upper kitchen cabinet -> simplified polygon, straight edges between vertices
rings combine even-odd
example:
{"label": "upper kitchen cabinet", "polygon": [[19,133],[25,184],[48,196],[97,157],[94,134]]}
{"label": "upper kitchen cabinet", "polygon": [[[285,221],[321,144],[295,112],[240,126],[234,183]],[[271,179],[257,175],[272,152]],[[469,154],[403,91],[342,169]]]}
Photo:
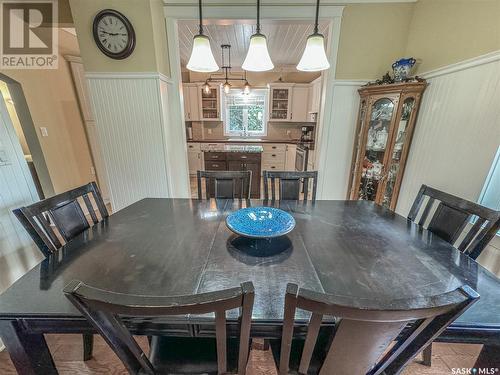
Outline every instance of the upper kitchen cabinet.
{"label": "upper kitchen cabinet", "polygon": [[201,86],[197,84],[183,83],[184,113],[185,121],[201,121],[200,112],[200,102],[199,95],[200,97],[199,91],[201,88]]}
{"label": "upper kitchen cabinet", "polygon": [[292,89],[292,104],[290,114],[290,121],[297,122],[305,122],[309,121],[308,108],[308,100],[310,85],[308,84],[295,84]]}
{"label": "upper kitchen cabinet", "polygon": [[220,113],[220,87],[219,86],[215,87],[211,87],[208,93],[201,87],[199,87],[199,91],[201,100],[200,112],[202,121],[220,121],[221,118]]}
{"label": "upper kitchen cabinet", "polygon": [[348,198],[353,199],[371,200],[392,210],[395,209],[409,151],[418,111],[423,93],[427,85],[426,81],[405,83],[365,86],[358,90],[360,95],[360,103],[352,163]]}
{"label": "upper kitchen cabinet", "polygon": [[308,112],[311,113],[319,113],[320,109],[321,99],[321,77],[318,77],[318,78],[311,82],[309,89],[308,108],[309,106]]}
{"label": "upper kitchen cabinet", "polygon": [[269,116],[269,120],[275,122],[284,122],[291,121],[292,92],[293,88],[293,84],[269,84],[270,92],[270,96],[269,103],[270,107]]}

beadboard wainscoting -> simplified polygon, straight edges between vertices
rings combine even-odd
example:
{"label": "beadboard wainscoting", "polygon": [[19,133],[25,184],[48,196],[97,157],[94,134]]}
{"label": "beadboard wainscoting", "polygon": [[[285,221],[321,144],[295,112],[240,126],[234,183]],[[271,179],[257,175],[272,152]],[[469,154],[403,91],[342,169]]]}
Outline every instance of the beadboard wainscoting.
{"label": "beadboard wainscoting", "polygon": [[321,199],[345,199],[347,192],[351,161],[354,141],[359,100],[358,89],[368,81],[366,80],[360,81],[334,80],[333,92],[332,125],[329,129],[327,146],[325,149],[326,155],[321,157],[320,172],[323,176],[321,183]]}
{"label": "beadboard wainscoting", "polygon": [[[168,81],[158,74],[122,74],[88,73],[86,75],[88,81],[99,140],[109,184],[112,207],[115,212],[143,198],[150,197],[170,197],[169,169],[167,130],[169,126],[168,111]],[[174,142],[182,142],[181,138]]]}

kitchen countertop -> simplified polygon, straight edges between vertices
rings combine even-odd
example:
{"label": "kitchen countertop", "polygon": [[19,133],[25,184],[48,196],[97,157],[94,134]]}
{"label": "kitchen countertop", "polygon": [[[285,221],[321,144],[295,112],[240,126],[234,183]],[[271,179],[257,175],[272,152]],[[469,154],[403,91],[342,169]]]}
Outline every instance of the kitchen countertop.
{"label": "kitchen countertop", "polygon": [[201,149],[204,152],[225,152],[246,153],[263,153],[263,147],[258,145],[241,145],[223,144],[225,145],[211,146],[206,146]]}
{"label": "kitchen countertop", "polygon": [[226,139],[222,139],[218,140],[217,139],[205,140],[197,140],[191,139],[193,140],[187,140],[188,143],[228,143],[232,144],[237,143],[270,143],[289,144],[310,143],[314,143],[314,141],[301,141],[297,139],[288,139],[284,140],[282,139],[278,140],[264,139],[252,140],[246,139],[236,140],[232,139],[230,140]]}

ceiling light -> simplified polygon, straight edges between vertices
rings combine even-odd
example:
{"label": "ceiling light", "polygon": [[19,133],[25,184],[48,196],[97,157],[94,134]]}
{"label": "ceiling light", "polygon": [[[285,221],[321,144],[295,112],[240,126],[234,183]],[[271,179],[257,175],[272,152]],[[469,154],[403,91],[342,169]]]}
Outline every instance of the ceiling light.
{"label": "ceiling light", "polygon": [[261,72],[262,71],[267,71],[273,69],[274,67],[267,49],[267,41],[265,36],[260,33],[260,0],[257,0],[257,16],[256,33],[252,35],[250,39],[250,43],[247,55],[241,67],[245,70]]}
{"label": "ceiling light", "polygon": [[209,94],[210,92],[210,86],[208,82],[208,80],[206,80],[203,86],[203,89],[206,94]]}
{"label": "ceiling light", "polygon": [[193,42],[193,47],[191,55],[188,63],[186,67],[191,71],[202,72],[214,72],[220,69],[216,62],[213,55],[210,45],[210,41],[208,37],[203,34],[202,15],[202,7],[201,0],[199,0],[199,34],[194,37]]}
{"label": "ceiling light", "polygon": [[319,6],[320,0],[317,0],[316,9],[316,16],[315,20],[314,33],[310,35],[307,39],[306,47],[301,59],[296,68],[301,71],[320,71],[328,69],[330,66],[325,52],[324,41],[324,36],[318,32],[318,28]]}
{"label": "ceiling light", "polygon": [[230,83],[226,80],[226,81],[223,86],[224,92],[227,94],[231,93],[230,92],[231,87]]}
{"label": "ceiling light", "polygon": [[244,87],[243,94],[247,95],[250,94],[250,83],[249,85],[248,81],[245,81]]}

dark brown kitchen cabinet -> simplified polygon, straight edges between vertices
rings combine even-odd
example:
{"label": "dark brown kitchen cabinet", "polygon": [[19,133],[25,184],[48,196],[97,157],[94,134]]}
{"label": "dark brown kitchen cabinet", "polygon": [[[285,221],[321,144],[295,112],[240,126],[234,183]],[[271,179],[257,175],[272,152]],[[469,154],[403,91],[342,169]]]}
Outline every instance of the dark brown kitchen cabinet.
{"label": "dark brown kitchen cabinet", "polygon": [[[251,198],[260,199],[261,165],[261,153],[229,152],[205,152],[204,156],[205,162],[205,170],[217,170],[240,171],[244,171],[248,170],[252,171],[251,191],[250,194]],[[236,191],[240,191],[240,187],[236,186]]]}

